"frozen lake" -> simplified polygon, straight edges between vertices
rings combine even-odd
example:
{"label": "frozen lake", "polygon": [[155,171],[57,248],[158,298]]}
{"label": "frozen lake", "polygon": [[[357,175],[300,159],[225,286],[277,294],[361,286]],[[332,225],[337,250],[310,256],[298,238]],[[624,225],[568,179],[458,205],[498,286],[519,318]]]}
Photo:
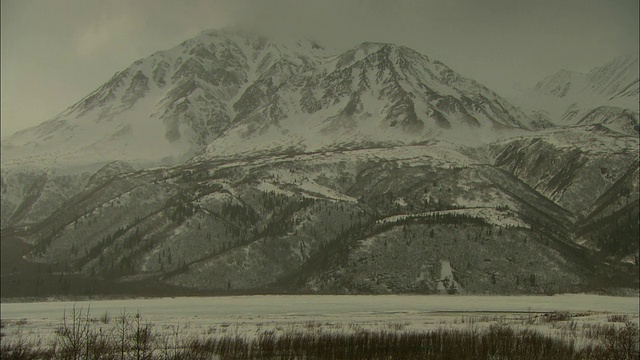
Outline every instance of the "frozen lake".
{"label": "frozen lake", "polygon": [[133,313],[140,311],[145,318],[156,323],[196,320],[203,321],[226,321],[230,319],[254,319],[259,318],[311,320],[338,320],[345,321],[368,318],[387,317],[399,318],[439,313],[489,313],[494,312],[505,313],[578,312],[615,313],[634,315],[638,313],[638,297],[623,297],[571,294],[550,296],[460,296],[380,295],[376,296],[362,295],[284,295],[209,297],[193,297],[59,302],[1,303],[1,315],[3,320],[16,320],[25,318],[32,322],[55,322],[60,320],[65,310],[70,310],[74,305],[85,310],[90,309],[91,315],[97,317],[107,312],[114,316],[122,312]]}
{"label": "frozen lake", "polygon": [[114,300],[100,300],[69,302],[52,301],[50,302],[4,303],[0,305],[3,320],[27,318],[40,319],[59,319],[65,310],[75,306],[88,309],[96,316],[106,311],[116,315],[124,309],[131,314],[139,310],[145,317],[162,318],[227,317],[232,316],[243,317],[280,315],[312,317],[360,315],[368,314],[458,312],[549,312],[556,311],[579,312],[604,312],[634,314],[638,314],[638,297],[618,297],[591,295],[569,294],[550,296],[465,296],[377,295],[285,295],[163,298]]}

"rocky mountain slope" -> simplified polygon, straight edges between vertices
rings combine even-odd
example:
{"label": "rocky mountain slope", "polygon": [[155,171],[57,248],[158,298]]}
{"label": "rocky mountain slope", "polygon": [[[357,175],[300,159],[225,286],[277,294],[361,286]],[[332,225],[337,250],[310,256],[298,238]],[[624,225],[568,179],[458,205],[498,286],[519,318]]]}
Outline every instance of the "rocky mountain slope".
{"label": "rocky mountain slope", "polygon": [[[542,159],[559,144],[534,145],[546,140],[525,137],[479,149],[480,155],[443,141],[419,145],[218,160],[123,173],[96,179],[44,221],[28,227],[3,229],[3,245],[22,244],[26,258],[5,259],[3,266],[13,264],[14,270],[3,269],[14,281],[3,282],[4,291],[14,294],[52,293],[70,291],[81,294],[107,291],[93,286],[117,282],[119,287],[146,285],[149,292],[182,287],[196,293],[270,291],[468,293],[545,293],[591,290],[610,286],[632,287],[636,285],[637,219],[624,211],[638,206],[638,185],[629,169],[637,169],[637,157],[619,158],[605,173],[592,163],[614,162],[607,153],[583,152],[577,162],[572,154],[554,162],[541,160],[534,164],[507,158],[503,154],[530,152],[527,157]],[[557,204],[583,190],[585,207],[570,210]],[[598,232],[603,229],[597,222],[617,231],[615,239]],[[478,162],[493,153],[497,154],[494,164]],[[571,146],[559,152],[575,154],[580,146]],[[532,177],[549,179],[538,184],[527,183]],[[598,132],[598,128],[585,128],[585,137]],[[630,136],[624,146],[638,146]],[[26,272],[31,267],[40,267],[40,272]],[[619,136],[608,139],[620,144]],[[77,279],[93,279],[89,284]]]}
{"label": "rocky mountain slope", "polygon": [[[140,60],[51,121],[2,140],[2,297],[116,293],[145,295],[276,292],[387,293],[547,293],[638,288],[638,136],[625,133],[610,122],[553,126],[543,117],[530,117],[487,88],[452,71],[443,64],[407,48],[390,44],[364,43],[338,55],[309,40],[283,44],[252,34],[226,30],[206,32],[175,47]],[[602,92],[622,91],[609,82],[607,73],[597,78]],[[566,96],[575,90],[540,85],[556,96]]]}

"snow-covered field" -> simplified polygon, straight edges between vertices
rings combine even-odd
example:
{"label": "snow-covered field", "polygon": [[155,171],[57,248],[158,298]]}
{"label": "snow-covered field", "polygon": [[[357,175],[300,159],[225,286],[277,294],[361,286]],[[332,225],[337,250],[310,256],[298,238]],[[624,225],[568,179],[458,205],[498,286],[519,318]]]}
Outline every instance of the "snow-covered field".
{"label": "snow-covered field", "polygon": [[[615,297],[577,294],[573,295],[539,296],[423,296],[418,295],[350,296],[294,296],[254,296],[198,297],[61,302],[1,303],[3,330],[7,341],[21,337],[37,343],[47,343],[61,323],[64,312],[70,313],[74,306],[84,312],[89,311],[93,325],[107,331],[115,326],[115,321],[105,322],[101,319],[106,313],[114,320],[123,312],[132,315],[139,311],[144,321],[153,324],[155,332],[169,334],[178,329],[185,335],[208,336],[238,335],[252,337],[267,331],[278,333],[314,331],[337,332],[355,332],[360,330],[419,331],[474,326],[482,327],[497,323],[529,328],[564,338],[568,336],[579,342],[586,330],[604,323],[622,327],[624,319],[638,323],[638,297]],[[563,314],[559,319],[552,316],[550,321],[549,314]]]}

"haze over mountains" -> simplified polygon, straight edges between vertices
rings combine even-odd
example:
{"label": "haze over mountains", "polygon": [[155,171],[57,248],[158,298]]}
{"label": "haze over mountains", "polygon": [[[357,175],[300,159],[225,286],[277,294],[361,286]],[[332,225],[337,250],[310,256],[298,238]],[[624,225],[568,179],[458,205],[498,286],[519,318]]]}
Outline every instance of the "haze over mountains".
{"label": "haze over mountains", "polygon": [[558,125],[575,125],[606,124],[610,128],[623,133],[638,134],[639,70],[638,58],[626,57],[620,57],[593,69],[587,73],[562,70],[543,79],[532,89],[521,94],[521,98],[515,100],[518,104],[554,121]]}
{"label": "haze over mountains", "polygon": [[231,30],[207,31],[175,47],[137,61],[68,109],[41,125],[15,134],[2,140],[2,250],[3,296],[106,293],[115,286],[122,293],[229,292],[238,291],[537,293],[637,287],[638,233],[638,59],[617,59],[586,74],[563,71],[544,79],[515,105],[474,80],[464,78],[440,62],[403,46],[366,42],[339,54],[310,39],[279,43],[253,33]]}

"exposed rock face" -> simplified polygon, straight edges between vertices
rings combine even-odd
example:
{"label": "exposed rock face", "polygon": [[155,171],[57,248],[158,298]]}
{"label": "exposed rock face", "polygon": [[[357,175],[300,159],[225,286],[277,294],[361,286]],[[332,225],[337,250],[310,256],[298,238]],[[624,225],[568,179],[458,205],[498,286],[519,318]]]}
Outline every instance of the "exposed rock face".
{"label": "exposed rock face", "polygon": [[595,200],[604,193],[627,172],[630,166],[635,163],[638,155],[633,149],[638,138],[610,131],[603,127],[597,125],[583,128],[561,129],[549,131],[544,134],[513,140],[509,140],[491,145],[492,152],[496,157],[495,165],[510,172],[545,196],[578,215],[587,217]]}

